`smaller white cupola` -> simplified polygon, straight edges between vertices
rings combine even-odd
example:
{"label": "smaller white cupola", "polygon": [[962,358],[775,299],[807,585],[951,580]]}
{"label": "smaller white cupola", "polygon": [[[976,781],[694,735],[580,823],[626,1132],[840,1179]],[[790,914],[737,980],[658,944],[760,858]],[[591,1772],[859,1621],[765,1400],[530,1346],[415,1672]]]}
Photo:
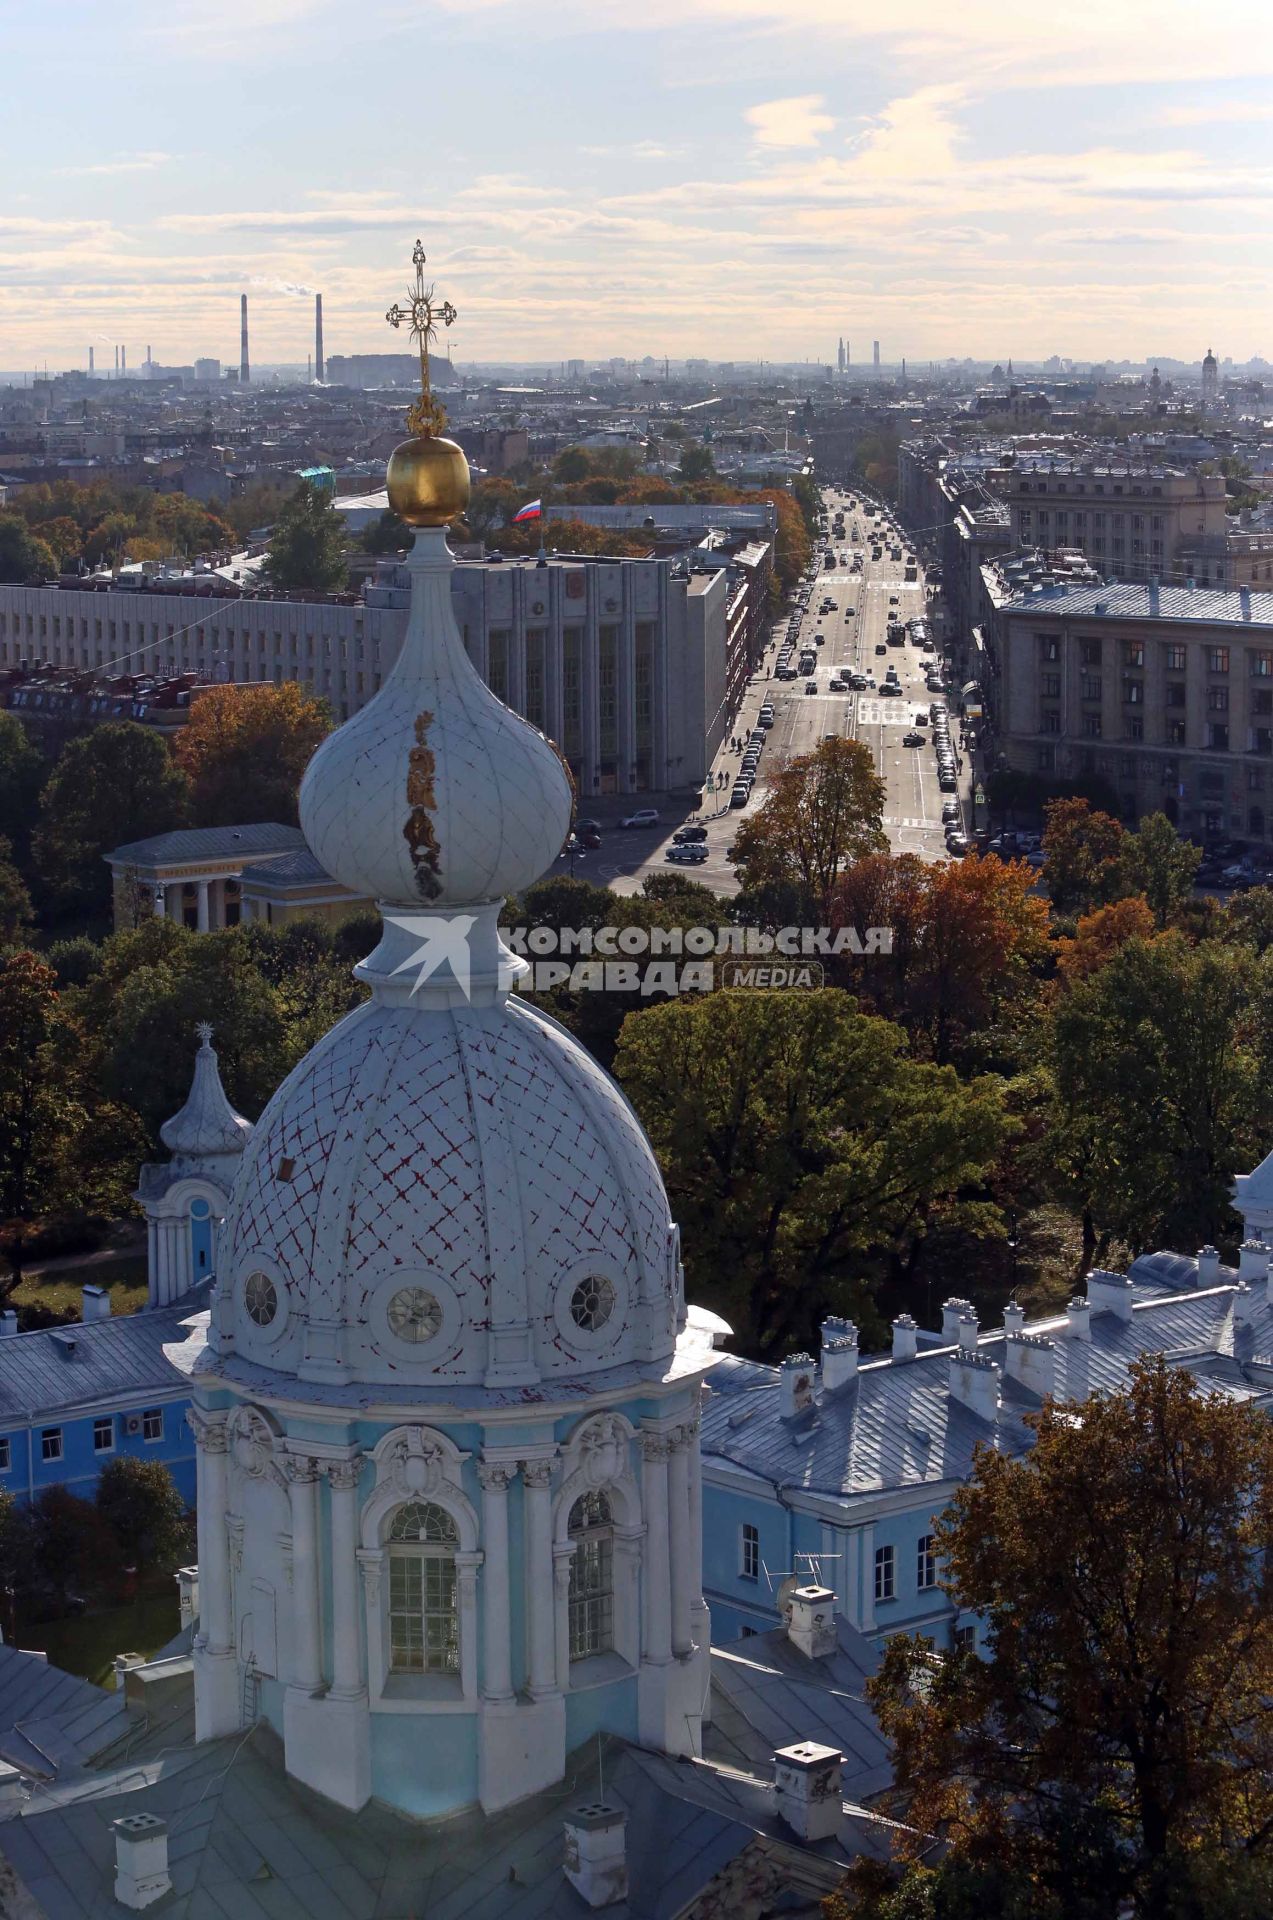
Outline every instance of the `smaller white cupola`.
{"label": "smaller white cupola", "polygon": [[168,1162],[147,1163],[142,1167],[137,1195],[147,1216],[149,1307],[169,1306],[214,1275],[217,1238],[244,1150],[252,1136],[252,1124],[234,1110],[223,1089],[210,1024],[201,1021],[195,1029],[199,1040],[190,1093],[180,1111],[160,1127],[160,1137],[172,1156]]}

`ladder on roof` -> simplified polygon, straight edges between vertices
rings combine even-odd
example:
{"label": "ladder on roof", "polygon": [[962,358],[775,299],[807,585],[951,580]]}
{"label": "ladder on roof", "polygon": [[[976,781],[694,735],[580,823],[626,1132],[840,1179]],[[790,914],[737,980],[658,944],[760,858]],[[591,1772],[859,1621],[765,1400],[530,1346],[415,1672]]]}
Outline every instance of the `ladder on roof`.
{"label": "ladder on roof", "polygon": [[250,1655],[243,1666],[240,1707],[240,1724],[244,1727],[254,1725],[259,1715],[259,1675],[255,1666],[254,1656]]}

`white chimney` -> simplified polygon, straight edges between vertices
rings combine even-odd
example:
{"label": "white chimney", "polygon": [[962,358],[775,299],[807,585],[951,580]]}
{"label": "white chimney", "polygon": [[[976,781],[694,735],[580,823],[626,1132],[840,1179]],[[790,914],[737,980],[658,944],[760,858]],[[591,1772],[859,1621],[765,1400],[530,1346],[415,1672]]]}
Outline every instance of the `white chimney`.
{"label": "white chimney", "polygon": [[1004,1310],[1004,1326],[1005,1334],[1021,1333],[1024,1328],[1024,1310],[1016,1300],[1009,1300],[1006,1304]]}
{"label": "white chimney", "polygon": [[101,1286],[89,1283],[82,1287],[82,1321],[86,1324],[111,1316],[111,1303],[109,1290]]}
{"label": "white chimney", "polygon": [[1112,1312],[1120,1321],[1131,1322],[1134,1285],[1130,1276],[1096,1268],[1088,1274],[1086,1284],[1087,1302],[1093,1313]]}
{"label": "white chimney", "polygon": [[964,1352],[976,1353],[978,1345],[978,1320],[970,1307],[960,1318],[958,1326],[958,1346]]}
{"label": "white chimney", "polygon": [[1264,1280],[1269,1272],[1269,1249],[1262,1240],[1248,1239],[1243,1242],[1239,1251],[1238,1279],[1252,1283]]}
{"label": "white chimney", "polygon": [[1055,1374],[1055,1347],[1052,1341],[1041,1335],[1028,1335],[1020,1331],[1008,1331],[1005,1336],[1004,1372],[1006,1376],[1042,1398],[1054,1392]]}
{"label": "white chimney", "polygon": [[1234,1326],[1245,1327],[1254,1321],[1260,1301],[1260,1295],[1256,1288],[1244,1281],[1240,1281],[1235,1291],[1233,1310]]}
{"label": "white chimney", "polygon": [[835,1614],[835,1596],[832,1590],[812,1584],[792,1590],[789,1596],[790,1612],[788,1636],[792,1643],[807,1659],[818,1659],[826,1657],[835,1652],[838,1642]]}
{"label": "white chimney", "polygon": [[828,1317],[821,1325],[821,1384],[824,1392],[833,1392],[857,1378],[859,1350],[857,1329],[851,1321],[838,1317]]}
{"label": "white chimney", "polygon": [[892,1324],[893,1332],[892,1356],[895,1361],[915,1359],[917,1352],[917,1325],[913,1317],[907,1313],[898,1315]]}
{"label": "white chimney", "polygon": [[179,1569],[175,1576],[179,1591],[180,1622],[183,1628],[197,1621],[199,1614],[199,1568],[195,1565]]}
{"label": "white chimney", "polygon": [[1152,617],[1158,617],[1160,613],[1160,590],[1158,578],[1154,577],[1149,584],[1149,612]]}
{"label": "white chimney", "polygon": [[1242,585],[1239,589],[1241,617],[1242,621],[1248,623],[1252,620],[1251,591],[1249,585]]}
{"label": "white chimney", "polygon": [[1088,1301],[1077,1296],[1069,1302],[1067,1309],[1068,1332],[1072,1339],[1090,1341],[1091,1310]]}
{"label": "white chimney", "polygon": [[779,1370],[780,1398],[780,1413],[783,1418],[794,1418],[812,1405],[816,1365],[811,1355],[801,1353],[788,1356],[782,1363]]}
{"label": "white chimney", "polygon": [[997,1414],[999,1375],[997,1365],[988,1357],[961,1348],[951,1355],[949,1366],[949,1387],[951,1395],[981,1419],[991,1423]]}
{"label": "white chimney", "polygon": [[1204,1288],[1218,1284],[1220,1271],[1220,1257],[1217,1249],[1209,1244],[1199,1249],[1197,1256],[1197,1275],[1199,1287]]}
{"label": "white chimney", "polygon": [[966,1315],[972,1314],[974,1310],[970,1302],[960,1298],[951,1298],[944,1302],[942,1308],[942,1339],[944,1344],[955,1345],[958,1339],[960,1320]]}
{"label": "white chimney", "polygon": [[628,1874],[626,1860],[626,1812],[610,1802],[596,1800],[576,1809],[567,1815],[564,1825],[564,1875],[589,1908],[598,1909],[626,1900],[628,1893]]}
{"label": "white chimney", "polygon": [[116,1859],[115,1898],[123,1905],[135,1911],[144,1910],[170,1890],[172,1883],[168,1868],[168,1824],[156,1814],[140,1812],[114,1820],[111,1827],[115,1837]]}
{"label": "white chimney", "polygon": [[0,1337],[15,1335],[18,1333],[18,1317],[15,1309],[5,1309],[0,1314]]}
{"label": "white chimney", "polygon": [[807,1842],[816,1842],[835,1836],[842,1817],[841,1781],[842,1751],[813,1742],[802,1742],[774,1752],[774,1785],[778,1812],[799,1838]]}

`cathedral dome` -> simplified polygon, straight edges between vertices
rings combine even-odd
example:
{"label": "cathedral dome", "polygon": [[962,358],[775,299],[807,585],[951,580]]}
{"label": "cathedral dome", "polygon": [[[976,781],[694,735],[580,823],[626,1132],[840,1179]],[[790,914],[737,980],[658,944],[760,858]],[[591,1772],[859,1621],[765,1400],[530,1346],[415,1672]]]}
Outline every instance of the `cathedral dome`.
{"label": "cathedral dome", "polygon": [[263,1113],[235,1186],[223,1275],[235,1354],[274,1370],[396,1385],[518,1386],[635,1363],[664,1362],[674,1351],[680,1314],[679,1252],[658,1167],[639,1123],[615,1084],[562,1028],[516,998],[483,1007],[422,1008],[373,1002],[344,1019],[297,1068]]}

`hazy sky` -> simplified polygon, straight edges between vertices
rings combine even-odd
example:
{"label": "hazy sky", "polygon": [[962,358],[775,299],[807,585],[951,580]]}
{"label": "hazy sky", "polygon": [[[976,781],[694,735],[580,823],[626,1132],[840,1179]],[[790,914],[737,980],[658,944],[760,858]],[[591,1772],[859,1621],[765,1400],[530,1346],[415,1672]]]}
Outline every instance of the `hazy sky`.
{"label": "hazy sky", "polygon": [[303,359],[310,345],[312,289],[323,290],[328,351],[392,349],[383,311],[405,288],[416,233],[460,317],[452,335],[456,360],[614,353],[829,359],[842,332],[860,359],[879,336],[885,357],[1176,354],[1273,355],[1273,34],[1266,0],[1070,0],[1062,7],[982,0],[468,0],[62,0],[56,9],[0,0],[0,367],[85,365],[90,342],[109,366],[114,342],[172,364],[202,353],[237,360],[238,293],[250,293],[254,360]]}

